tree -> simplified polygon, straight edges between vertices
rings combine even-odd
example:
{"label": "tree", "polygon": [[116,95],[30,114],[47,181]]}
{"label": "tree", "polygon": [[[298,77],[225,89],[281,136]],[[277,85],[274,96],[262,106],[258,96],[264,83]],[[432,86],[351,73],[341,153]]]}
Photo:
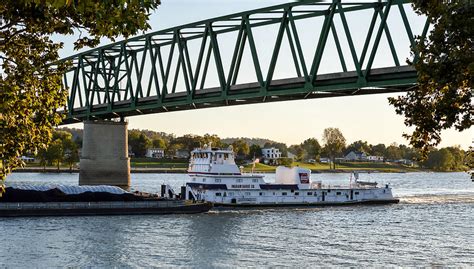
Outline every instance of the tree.
{"label": "tree", "polygon": [[371,151],[371,155],[378,156],[384,156],[386,149],[386,148],[385,144],[378,144],[373,146],[372,145]]}
{"label": "tree", "polygon": [[249,157],[253,159],[256,158],[260,158],[262,155],[262,150],[260,146],[256,144],[254,144],[249,147]]}
{"label": "tree", "polygon": [[413,6],[418,14],[426,15],[433,28],[429,35],[428,39],[417,38],[416,46],[412,47],[412,55],[419,56],[418,60],[408,63],[416,68],[418,75],[418,87],[404,96],[389,99],[390,104],[394,106],[397,114],[404,114],[406,126],[416,126],[412,134],[403,134],[409,140],[411,145],[420,149],[423,156],[427,154],[430,148],[439,144],[441,140],[440,134],[442,130],[453,127],[460,131],[469,129],[474,121],[473,116],[474,107],[471,101],[473,94],[474,62],[474,5],[470,1],[412,0]]}
{"label": "tree", "polygon": [[223,145],[220,138],[216,135],[215,134],[211,135],[209,134],[205,134],[201,139],[203,145],[205,144],[212,145],[212,147],[222,147]]}
{"label": "tree", "polygon": [[46,157],[48,161],[48,163],[52,164],[56,163],[57,165],[57,169],[59,172],[61,162],[62,162],[64,153],[63,144],[61,140],[59,139],[55,139],[49,146],[47,150]]}
{"label": "tree", "polygon": [[72,171],[72,169],[73,165],[79,161],[79,156],[78,147],[76,143],[72,140],[72,136],[62,141],[64,152],[63,160],[67,165],[68,163],[70,171]]}
{"label": "tree", "polygon": [[[160,4],[160,0],[146,0],[142,1],[132,0],[99,1],[87,0],[74,1],[66,0],[1,0],[0,5],[0,64],[2,72],[0,79],[0,99],[2,103],[0,107],[0,156],[2,160],[0,166],[0,183],[5,180],[7,174],[17,167],[24,165],[18,157],[27,152],[36,153],[51,141],[53,127],[62,121],[62,116],[55,111],[66,104],[67,89],[62,88],[61,78],[68,66],[68,62],[59,62],[58,50],[64,45],[49,39],[52,34],[72,35],[75,30],[89,32],[83,35],[74,43],[75,48],[98,45],[102,37],[113,39],[119,35],[126,38],[150,27],[147,22],[150,12]],[[0,184],[0,195],[5,188]]]}
{"label": "tree", "polygon": [[453,156],[449,150],[445,148],[444,148],[440,150],[433,149],[435,150],[430,151],[424,163],[424,165],[428,168],[440,171],[449,171],[453,170],[453,168],[455,160]]}
{"label": "tree", "polygon": [[165,149],[166,147],[166,141],[165,143],[164,139],[160,138],[155,138],[153,139],[152,140],[152,144],[153,148],[158,148]]}
{"label": "tree", "polygon": [[387,147],[385,152],[384,157],[389,160],[396,160],[401,159],[402,155],[400,150],[397,144],[396,143],[392,143],[389,147]]}
{"label": "tree", "polygon": [[341,131],[337,128],[326,128],[323,133],[324,148],[327,153],[332,161],[333,165],[333,169],[335,169],[335,158],[340,155],[343,151],[345,147],[345,143],[346,141]]}
{"label": "tree", "polygon": [[309,138],[302,142],[301,146],[305,151],[307,156],[305,157],[308,159],[319,159],[320,153],[321,155],[321,147],[317,139],[315,138]]}
{"label": "tree", "polygon": [[288,151],[295,155],[296,160],[298,161],[302,161],[306,152],[302,146],[303,145],[291,145],[288,149]]}
{"label": "tree", "polygon": [[239,139],[232,143],[232,146],[234,151],[239,158],[245,158],[243,157],[249,156],[248,155],[250,151],[249,147],[245,140]]}
{"label": "tree", "polygon": [[371,150],[371,146],[367,143],[367,141],[358,140],[349,145],[346,149],[346,153],[348,153],[352,151],[357,152],[362,152],[368,154],[373,150]]}
{"label": "tree", "polygon": [[451,170],[455,171],[459,171],[464,170],[468,167],[465,167],[465,154],[464,150],[461,149],[459,145],[451,147],[449,147],[445,148],[452,154],[454,160],[453,163]]}
{"label": "tree", "polygon": [[151,141],[147,136],[142,133],[141,133],[136,142],[135,146],[134,151],[137,157],[143,157],[146,155],[147,149],[148,149],[152,146],[152,142]]}

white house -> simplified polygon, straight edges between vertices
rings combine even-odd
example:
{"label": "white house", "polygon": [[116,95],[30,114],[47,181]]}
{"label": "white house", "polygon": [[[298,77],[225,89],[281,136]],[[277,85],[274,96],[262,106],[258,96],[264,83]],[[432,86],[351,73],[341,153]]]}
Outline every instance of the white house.
{"label": "white house", "polygon": [[367,155],[365,153],[361,152],[356,152],[352,151],[348,153],[344,158],[345,161],[366,161],[367,159]]}
{"label": "white house", "polygon": [[149,158],[164,158],[164,149],[160,148],[149,148],[151,149],[147,149],[145,156]]}
{"label": "white house", "polygon": [[282,155],[278,148],[277,148],[271,147],[273,148],[264,148],[261,150],[263,159],[265,164],[274,163],[277,159],[281,158],[281,154]]}
{"label": "white house", "polygon": [[382,162],[384,161],[384,157],[382,156],[367,156],[367,161],[374,162]]}

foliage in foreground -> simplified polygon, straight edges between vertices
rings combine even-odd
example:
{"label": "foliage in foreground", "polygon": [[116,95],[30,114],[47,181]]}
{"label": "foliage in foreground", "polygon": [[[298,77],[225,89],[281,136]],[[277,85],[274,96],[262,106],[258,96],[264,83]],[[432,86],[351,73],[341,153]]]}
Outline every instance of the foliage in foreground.
{"label": "foliage in foreground", "polygon": [[76,49],[86,46],[96,46],[102,37],[114,38],[121,35],[126,38],[142,30],[146,30],[150,28],[147,22],[150,12],[160,4],[160,0],[121,0],[103,1],[81,0],[77,1],[63,0],[1,0],[0,5],[0,64],[2,72],[0,79],[0,156],[2,160],[0,167],[0,196],[3,189],[3,182],[8,174],[15,168],[23,165],[19,157],[29,152],[36,154],[40,149],[44,149],[51,140],[52,128],[60,123],[63,117],[55,111],[66,104],[67,90],[61,87],[61,79],[68,63],[58,63],[59,58],[58,51],[64,44],[51,41],[52,34],[68,35],[80,30],[81,36],[74,44]]}
{"label": "foliage in foreground", "polygon": [[415,127],[413,134],[403,134],[415,148],[421,149],[422,156],[426,157],[430,149],[440,143],[441,139],[440,135],[442,130],[453,127],[460,131],[469,129],[473,123],[473,114],[474,108],[472,103],[474,74],[474,5],[473,1],[462,0],[458,1],[420,0],[412,0],[416,13],[426,15],[433,27],[427,39],[417,38],[416,46],[412,48],[412,55],[419,55],[419,59],[414,62],[408,62],[416,68],[418,75],[418,86],[415,90],[397,98],[390,98],[389,102],[396,108],[396,113],[405,115],[405,125]]}

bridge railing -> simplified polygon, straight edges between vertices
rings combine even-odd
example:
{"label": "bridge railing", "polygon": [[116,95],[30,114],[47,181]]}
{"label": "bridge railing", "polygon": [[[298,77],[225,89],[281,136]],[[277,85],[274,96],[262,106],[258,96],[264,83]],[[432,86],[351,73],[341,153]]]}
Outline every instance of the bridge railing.
{"label": "bridge railing", "polygon": [[403,62],[408,58],[416,61],[416,55],[410,55],[410,46],[414,46],[415,34],[425,37],[429,27],[426,19],[417,18],[411,8],[408,0],[389,0],[384,2],[302,1],[274,6],[201,21],[150,33],[107,45],[66,58],[73,65],[64,76],[64,87],[69,89],[66,123],[81,121],[85,119],[108,118],[141,114],[230,105],[359,94],[366,94],[408,90],[416,83],[416,72]]}

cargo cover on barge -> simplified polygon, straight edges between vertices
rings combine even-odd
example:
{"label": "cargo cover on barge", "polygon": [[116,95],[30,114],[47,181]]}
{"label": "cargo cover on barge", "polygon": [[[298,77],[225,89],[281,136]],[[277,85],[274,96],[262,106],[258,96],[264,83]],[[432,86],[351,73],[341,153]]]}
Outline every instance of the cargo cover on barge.
{"label": "cargo cover on barge", "polygon": [[133,193],[127,192],[120,188],[112,186],[75,186],[53,185],[19,185],[21,186],[8,187],[2,198],[0,196],[0,217],[35,216],[73,216],[96,215],[132,215],[155,214],[186,214],[206,212],[210,210],[213,205],[210,203],[197,201],[193,202],[181,199],[179,195],[175,195],[170,188],[164,188],[167,190],[166,195],[159,196],[154,194],[140,193],[139,192]]}

